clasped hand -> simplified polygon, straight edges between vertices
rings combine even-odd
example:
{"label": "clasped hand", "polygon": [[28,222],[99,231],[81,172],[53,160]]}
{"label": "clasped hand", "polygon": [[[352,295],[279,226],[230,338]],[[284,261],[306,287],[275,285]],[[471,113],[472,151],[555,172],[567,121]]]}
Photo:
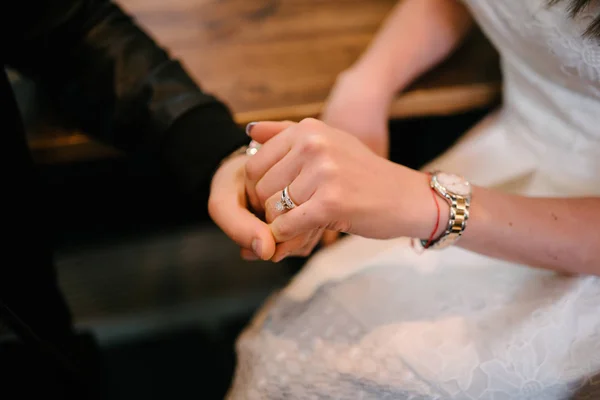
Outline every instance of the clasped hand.
{"label": "clasped hand", "polygon": [[[227,162],[215,175],[208,209],[216,223],[235,241],[242,247],[242,255],[247,259],[258,258],[278,261],[290,255],[309,255],[325,230],[350,233],[371,238],[390,238],[405,234],[410,228],[410,218],[406,218],[407,198],[412,188],[426,187],[422,174],[393,163],[370,150],[358,138],[313,119],[306,119],[299,123],[283,122],[261,122],[252,126],[249,135],[263,146],[253,157],[244,156]],[[289,210],[281,210],[276,205],[281,198],[281,193],[285,186],[296,207]]]}

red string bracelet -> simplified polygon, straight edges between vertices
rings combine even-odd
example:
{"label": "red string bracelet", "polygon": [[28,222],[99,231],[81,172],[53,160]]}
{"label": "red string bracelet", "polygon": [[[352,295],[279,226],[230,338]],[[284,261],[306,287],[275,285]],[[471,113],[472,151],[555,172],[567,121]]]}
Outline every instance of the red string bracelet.
{"label": "red string bracelet", "polygon": [[[424,249],[428,249],[433,241],[435,237],[435,235],[439,227],[441,216],[440,217],[441,212],[440,207],[438,201],[438,197],[433,188],[430,188],[436,207],[437,216],[435,225],[426,243],[423,247]],[[429,179],[431,179],[431,173],[426,174],[428,175]],[[414,242],[413,242],[412,245],[414,249]]]}
{"label": "red string bracelet", "polygon": [[[433,241],[435,237],[435,235],[439,227],[441,217],[440,216],[441,213],[440,208],[438,201],[438,197],[433,188],[431,188],[431,191],[436,207],[437,216],[435,225],[424,247],[426,249],[428,249]],[[431,173],[427,175],[431,177]]]}

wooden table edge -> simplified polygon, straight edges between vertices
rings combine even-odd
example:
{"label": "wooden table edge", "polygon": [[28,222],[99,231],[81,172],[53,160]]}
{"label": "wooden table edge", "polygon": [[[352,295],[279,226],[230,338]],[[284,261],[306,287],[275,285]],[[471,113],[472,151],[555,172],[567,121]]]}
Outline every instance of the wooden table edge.
{"label": "wooden table edge", "polygon": [[[487,106],[495,101],[501,93],[501,83],[494,84],[488,83],[463,85],[441,88],[412,90],[400,95],[393,103],[390,110],[390,119],[445,115],[449,115]],[[239,112],[234,114],[235,121],[242,126],[252,121],[271,120],[288,120],[297,121],[309,117],[318,117],[324,105],[323,101],[300,105],[272,108],[257,111]],[[64,135],[45,137],[32,137],[28,140],[32,151],[45,151],[67,147],[90,144],[95,141],[85,134],[76,131]]]}
{"label": "wooden table edge", "polygon": [[[501,88],[501,83],[493,84],[486,83],[442,88],[416,90],[407,92],[399,96],[390,106],[390,119],[420,117],[454,114],[486,106],[498,98]],[[318,117],[324,105],[323,101],[300,105],[236,113],[235,119],[241,126],[254,121],[269,120],[289,120],[296,121],[309,117]]]}

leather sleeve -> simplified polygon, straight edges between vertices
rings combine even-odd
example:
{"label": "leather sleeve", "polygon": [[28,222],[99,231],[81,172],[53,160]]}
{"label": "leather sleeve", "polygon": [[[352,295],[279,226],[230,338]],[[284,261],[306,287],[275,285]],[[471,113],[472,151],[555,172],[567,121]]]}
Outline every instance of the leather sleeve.
{"label": "leather sleeve", "polygon": [[50,97],[59,110],[74,127],[126,152],[145,151],[156,152],[175,175],[185,189],[195,190],[198,185],[207,183],[219,161],[236,148],[249,140],[234,122],[226,106],[214,97],[202,91],[186,72],[178,61],[173,59],[121,9],[109,0],[60,0],[35,2],[20,0],[19,10],[14,13],[17,30],[5,53],[7,64],[34,79]]}

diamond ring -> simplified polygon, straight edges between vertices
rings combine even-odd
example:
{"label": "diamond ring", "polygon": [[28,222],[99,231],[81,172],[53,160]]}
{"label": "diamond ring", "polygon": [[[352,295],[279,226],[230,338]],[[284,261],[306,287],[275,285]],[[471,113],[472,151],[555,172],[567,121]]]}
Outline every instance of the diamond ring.
{"label": "diamond ring", "polygon": [[285,210],[290,210],[296,207],[295,203],[293,201],[289,195],[289,186],[286,186],[283,190],[281,195],[281,199],[276,203],[275,207],[278,212],[281,212]]}

